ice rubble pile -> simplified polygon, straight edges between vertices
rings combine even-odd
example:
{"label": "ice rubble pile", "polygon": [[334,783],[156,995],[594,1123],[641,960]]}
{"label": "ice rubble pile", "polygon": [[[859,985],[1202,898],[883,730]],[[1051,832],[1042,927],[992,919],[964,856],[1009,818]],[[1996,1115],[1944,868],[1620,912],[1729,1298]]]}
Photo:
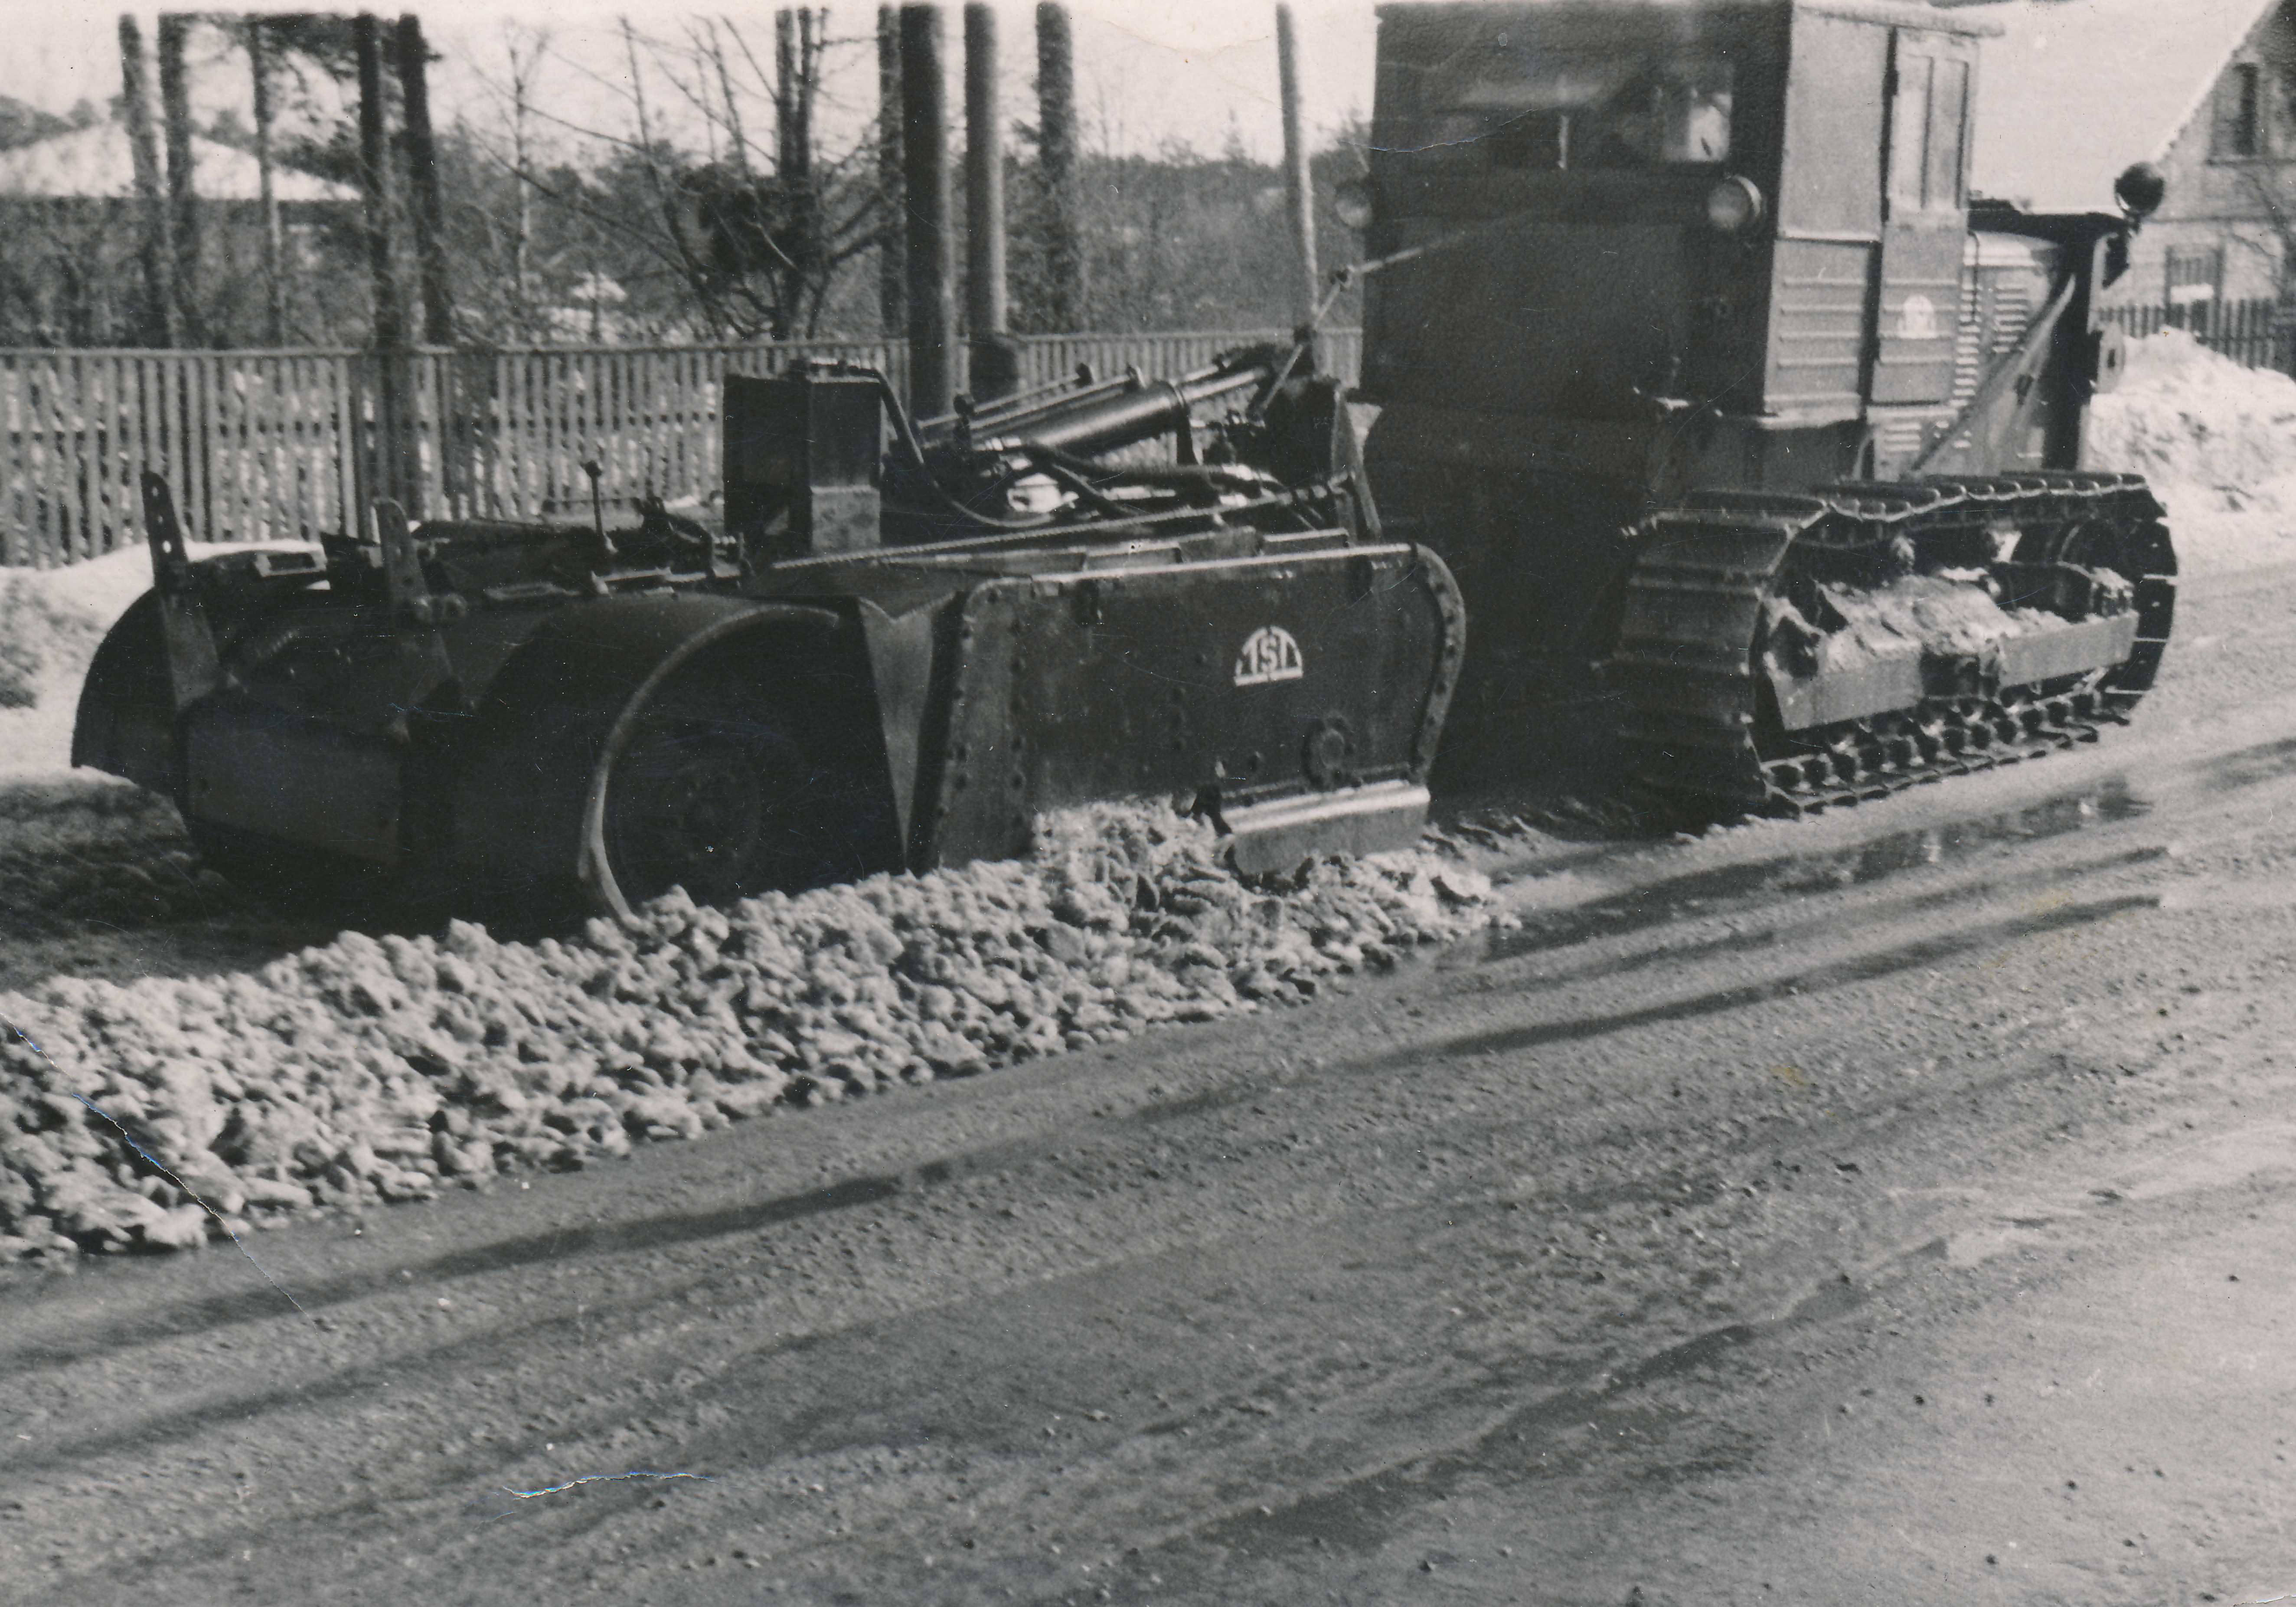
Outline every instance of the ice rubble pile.
{"label": "ice rubble pile", "polygon": [[220,1229],[193,1196],[238,1224],[299,1208],[429,1197],[444,1183],[526,1166],[574,1167],[647,1139],[689,1138],[786,1103],[808,1104],[1117,1040],[1160,1021],[1200,1021],[1308,996],[1334,974],[1392,966],[1403,951],[1465,931],[1488,884],[1424,853],[1316,861],[1279,884],[1245,882],[1219,864],[1210,828],[1156,808],[1102,806],[1046,823],[1034,857],[701,909],[674,893],[627,921],[593,920],[577,940],[506,943],[459,921],[439,938],[345,935],[245,974],[119,984],[58,977],[0,1001],[0,1257],[197,1243]]}

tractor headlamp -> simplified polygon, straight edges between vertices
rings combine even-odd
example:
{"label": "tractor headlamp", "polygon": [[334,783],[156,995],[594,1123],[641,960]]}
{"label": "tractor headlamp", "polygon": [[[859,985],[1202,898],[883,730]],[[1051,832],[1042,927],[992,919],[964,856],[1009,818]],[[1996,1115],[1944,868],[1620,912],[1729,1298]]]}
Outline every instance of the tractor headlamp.
{"label": "tractor headlamp", "polygon": [[1763,196],[1758,186],[1742,176],[1732,175],[1723,177],[1707,194],[1704,204],[1706,218],[1711,227],[1726,235],[1739,235],[1752,228],[1761,218],[1764,209]]}
{"label": "tractor headlamp", "polygon": [[2128,218],[2140,224],[2158,210],[2165,200],[2167,181],[2161,169],[2150,162],[2140,161],[2128,166],[2117,178],[2114,188],[2116,201]]}
{"label": "tractor headlamp", "polygon": [[1332,197],[1333,209],[1342,224],[1351,229],[1359,231],[1367,227],[1372,219],[1373,200],[1370,185],[1364,178],[1355,177],[1341,181],[1335,187]]}

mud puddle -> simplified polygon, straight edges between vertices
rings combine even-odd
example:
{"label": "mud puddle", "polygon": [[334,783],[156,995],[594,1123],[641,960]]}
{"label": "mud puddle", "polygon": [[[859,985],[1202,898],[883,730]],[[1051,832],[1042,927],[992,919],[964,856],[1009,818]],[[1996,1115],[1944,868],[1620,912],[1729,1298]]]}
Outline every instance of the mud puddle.
{"label": "mud puddle", "polygon": [[2028,936],[2073,929],[2161,906],[2161,894],[2148,892],[2053,907],[1792,972],[1776,977],[1623,1011],[1538,1023],[1476,1034],[1361,1062],[1361,1069],[1391,1070],[1431,1060],[1477,1054],[1513,1052],[1601,1037],[1642,1026],[1723,1014],[1785,997],[1824,992],[1930,967]]}
{"label": "mud puddle", "polygon": [[1906,872],[1956,863],[2000,845],[2044,840],[2144,816],[2153,806],[2118,775],[2095,786],[1986,816],[1910,828],[1836,851],[1789,854],[1680,875],[1548,914],[1525,912],[1522,930],[1495,935],[1486,958],[1504,960],[1636,933],[1684,919],[1742,910],[1793,896],[1871,885]]}
{"label": "mud puddle", "polygon": [[[1857,934],[1889,921],[1932,916],[1954,907],[2021,891],[2043,893],[2094,877],[2161,861],[2170,853],[2167,845],[2152,844],[2064,863],[2057,863],[1928,892],[1904,894],[1882,907],[1825,908],[1814,914],[1804,911],[1759,925],[1726,924],[1716,935],[1683,942],[1666,942],[1623,956],[1608,951],[1557,968],[1534,970],[1525,981],[1543,990],[1692,963],[1724,954],[1744,955],[1762,949],[1781,949],[1791,943],[1806,943],[1830,933]],[[1480,957],[1484,964],[1508,957],[1494,951]],[[2162,894],[2163,907],[2173,902],[2172,894]]]}

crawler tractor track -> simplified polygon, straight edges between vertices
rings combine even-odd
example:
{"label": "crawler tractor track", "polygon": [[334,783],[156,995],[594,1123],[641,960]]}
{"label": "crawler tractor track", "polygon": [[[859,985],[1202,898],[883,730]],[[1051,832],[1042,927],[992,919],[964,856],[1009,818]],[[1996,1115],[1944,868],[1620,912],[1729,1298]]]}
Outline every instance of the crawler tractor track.
{"label": "crawler tractor track", "polygon": [[[1794,814],[1881,797],[1916,784],[2012,763],[2095,739],[2103,725],[2124,722],[2154,679],[2172,622],[2176,565],[2160,506],[2138,475],[2052,472],[1819,486],[1805,495],[1708,491],[1650,518],[1630,576],[1613,676],[1628,704],[1628,774],[1638,787],[1716,813]],[[2135,647],[2123,661],[2030,684],[1999,684],[1968,665],[1924,666],[1925,691],[1908,706],[1787,730],[1764,663],[1771,632],[1792,602],[1820,584],[1855,592],[1916,573],[1985,584],[2007,606],[2080,619],[2134,613]],[[2003,537],[2014,537],[2009,558],[1998,558]]]}

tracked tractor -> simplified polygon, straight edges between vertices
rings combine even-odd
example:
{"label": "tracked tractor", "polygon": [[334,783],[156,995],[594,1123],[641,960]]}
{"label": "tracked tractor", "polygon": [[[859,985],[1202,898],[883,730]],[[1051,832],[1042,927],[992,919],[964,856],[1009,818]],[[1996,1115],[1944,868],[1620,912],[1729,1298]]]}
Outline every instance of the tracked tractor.
{"label": "tracked tractor", "polygon": [[1317,852],[1399,846],[1416,839],[1428,802],[1425,779],[1464,645],[1462,606],[1440,559],[1381,536],[1336,383],[1301,371],[1300,349],[1248,349],[1174,382],[1091,375],[919,426],[876,372],[831,365],[723,381],[723,516],[706,522],[650,502],[624,527],[439,519],[414,523],[391,502],[310,551],[234,553],[193,563],[165,482],[144,484],[155,583],[99,647],[79,706],[73,759],[165,793],[226,873],[308,897],[340,882],[381,879],[422,904],[548,920],[562,914],[626,911],[676,886],[703,902],[1024,852],[1040,812],[1100,800],[1166,797],[1214,823],[1242,870],[1283,870]]}
{"label": "tracked tractor", "polygon": [[1583,719],[1603,693],[1637,783],[1706,812],[1801,812],[2085,742],[2128,715],[2154,679],[2171,626],[2175,562],[2159,505],[2138,477],[2081,468],[2087,400],[2114,383],[2123,352],[2095,298],[2126,266],[2129,235],[2162,198],[2157,173],[2131,169],[2108,211],[2043,215],[1967,187],[1983,23],[1974,12],[1873,0],[1538,0],[1382,8],[1369,176],[1353,202],[1367,223],[1363,400],[1382,405],[1365,452],[1390,532],[1440,551],[1456,573],[1476,625],[1448,749],[1505,754],[1540,725]]}

